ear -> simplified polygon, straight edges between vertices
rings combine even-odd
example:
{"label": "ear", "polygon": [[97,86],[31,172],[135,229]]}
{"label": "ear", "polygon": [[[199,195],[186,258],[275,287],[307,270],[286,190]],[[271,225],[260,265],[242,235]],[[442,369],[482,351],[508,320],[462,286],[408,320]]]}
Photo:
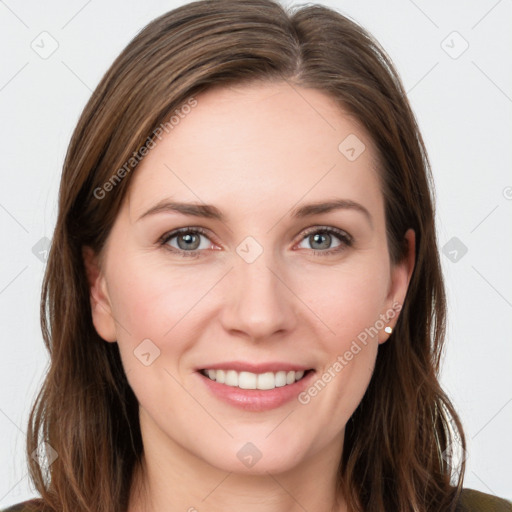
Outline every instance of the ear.
{"label": "ear", "polygon": [[[399,314],[405,299],[410,281],[415,265],[415,233],[413,229],[408,229],[404,237],[407,243],[407,254],[397,263],[392,266],[391,271],[391,281],[386,303],[387,309],[380,318],[387,317],[385,327],[389,327],[394,328],[398,320]],[[390,335],[382,329],[379,335],[379,343],[386,342]]]}
{"label": "ear", "polygon": [[113,342],[117,341],[115,321],[113,316],[107,287],[105,277],[100,267],[97,256],[90,247],[85,246],[81,249],[87,276],[90,292],[90,296],[93,325],[100,337],[109,342]]}

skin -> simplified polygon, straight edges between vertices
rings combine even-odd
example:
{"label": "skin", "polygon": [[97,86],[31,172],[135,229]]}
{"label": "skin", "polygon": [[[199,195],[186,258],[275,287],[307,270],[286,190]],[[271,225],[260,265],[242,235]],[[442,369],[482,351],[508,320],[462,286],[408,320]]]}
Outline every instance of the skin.
{"label": "skin", "polygon": [[[133,175],[130,188],[99,260],[89,249],[83,250],[90,283],[94,327],[105,342],[117,342],[127,376],[140,405],[140,419],[144,448],[143,470],[136,473],[128,511],[252,511],[347,510],[344,498],[335,494],[337,465],[342,453],[345,425],[361,401],[372,376],[379,345],[389,337],[382,327],[324,389],[305,406],[295,399],[275,409],[262,412],[243,411],[219,400],[208,391],[195,369],[231,359],[256,362],[287,361],[312,367],[320,377],[367,327],[372,326],[397,303],[403,303],[414,265],[414,231],[408,230],[409,255],[397,265],[391,264],[385,230],[384,202],[376,168],[376,152],[366,132],[323,93],[282,83],[211,89],[197,96],[198,105],[148,153]],[[213,204],[226,215],[226,222],[168,212],[138,217],[165,198],[176,201]],[[177,228],[200,226],[208,232],[200,236],[199,257],[182,257],[157,242],[161,236]],[[300,219],[290,217],[291,210],[304,204],[336,198],[349,199],[367,208],[372,220],[356,209],[341,209]],[[316,242],[306,228],[338,227],[354,238],[351,247],[335,236]],[[350,134],[355,134],[367,147],[355,161],[349,161],[337,146]],[[151,339],[161,354],[147,367],[133,353],[143,339]],[[235,251],[248,235],[254,238],[264,251],[250,264]],[[243,466],[236,453],[250,440],[263,455],[251,469]],[[185,252],[187,244],[177,236],[166,245]],[[342,251],[327,256],[324,251],[342,246]],[[384,325],[395,326],[398,315]]]}

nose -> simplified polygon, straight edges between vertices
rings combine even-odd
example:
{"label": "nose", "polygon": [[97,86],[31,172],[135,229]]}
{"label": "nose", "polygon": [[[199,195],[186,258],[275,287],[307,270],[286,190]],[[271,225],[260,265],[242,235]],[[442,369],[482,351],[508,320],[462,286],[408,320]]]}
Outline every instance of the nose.
{"label": "nose", "polygon": [[300,303],[287,282],[287,275],[270,256],[270,251],[264,251],[254,262],[248,262],[241,258],[236,259],[234,267],[225,280],[225,300],[221,315],[221,322],[226,331],[244,336],[251,341],[261,341],[276,335],[285,333],[294,329],[298,318],[297,314]]}

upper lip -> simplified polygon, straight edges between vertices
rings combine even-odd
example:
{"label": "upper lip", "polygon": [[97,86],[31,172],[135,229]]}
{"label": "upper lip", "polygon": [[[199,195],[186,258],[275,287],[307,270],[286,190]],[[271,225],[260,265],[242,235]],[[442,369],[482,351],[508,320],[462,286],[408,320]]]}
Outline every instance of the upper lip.
{"label": "upper lip", "polygon": [[217,369],[228,370],[234,370],[238,372],[245,371],[258,374],[259,373],[285,371],[305,371],[313,368],[308,366],[293,364],[286,362],[267,362],[255,364],[255,363],[240,361],[227,361],[219,363],[209,364],[196,369],[199,370]]}

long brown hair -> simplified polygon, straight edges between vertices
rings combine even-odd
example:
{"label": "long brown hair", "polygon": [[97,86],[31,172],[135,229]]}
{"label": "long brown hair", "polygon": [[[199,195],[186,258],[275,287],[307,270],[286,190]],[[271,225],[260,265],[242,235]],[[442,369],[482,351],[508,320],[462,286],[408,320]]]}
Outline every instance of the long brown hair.
{"label": "long brown hair", "polygon": [[[131,41],[108,70],[85,107],[70,141],[61,179],[58,215],[42,289],[41,312],[42,333],[52,362],[32,409],[27,434],[27,453],[30,476],[42,498],[38,502],[39,510],[65,512],[125,512],[135,467],[140,463],[143,449],[138,416],[138,402],[126,379],[116,343],[107,343],[99,337],[92,323],[89,290],[81,249],[87,245],[100,255],[136,167],[132,156],[155,138],[155,130],[198,93],[217,85],[280,81],[325,92],[362,123],[378,149],[388,240],[392,262],[399,261],[405,254],[404,234],[409,227],[416,231],[416,264],[396,328],[388,341],[379,348],[374,374],[363,399],[346,426],[344,446],[337,479],[352,511],[380,512],[384,510],[419,512],[453,510],[462,486],[465,466],[451,459],[453,445],[465,450],[465,438],[459,418],[438,380],[445,330],[445,295],[436,240],[431,170],[424,144],[398,75],[384,50],[362,27],[335,11],[319,5],[285,8],[271,0],[207,0],[190,3],[167,13],[151,22]],[[59,455],[46,470],[32,457],[33,451],[47,445]]]}

